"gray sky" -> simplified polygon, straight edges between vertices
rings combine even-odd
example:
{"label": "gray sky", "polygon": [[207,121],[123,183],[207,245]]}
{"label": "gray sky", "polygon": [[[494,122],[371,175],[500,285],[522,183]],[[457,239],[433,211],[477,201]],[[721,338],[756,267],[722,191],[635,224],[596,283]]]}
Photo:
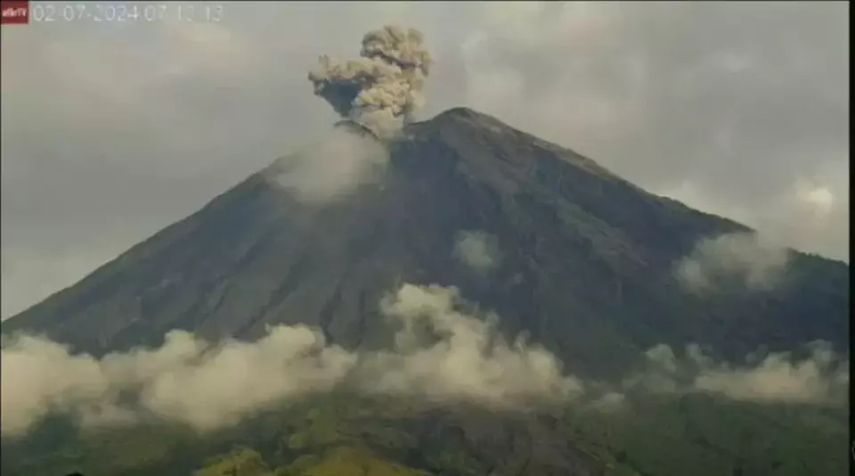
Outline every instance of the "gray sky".
{"label": "gray sky", "polygon": [[4,318],[71,284],[137,242],[203,206],[209,200],[274,159],[320,136],[337,119],[331,108],[313,93],[306,75],[321,53],[347,59],[357,56],[362,34],[390,22],[422,30],[436,62],[427,83],[425,118],[453,106],[464,105],[495,116],[512,125],[578,151],[650,191],[675,197],[694,207],[735,218],[788,245],[848,261],[848,114],[849,90],[848,5],[844,3],[552,3],[546,4],[242,3],[217,2],[224,7],[222,22],[177,22],[174,9],[162,20],[125,23],[85,21],[42,23],[2,28],[2,314]]}

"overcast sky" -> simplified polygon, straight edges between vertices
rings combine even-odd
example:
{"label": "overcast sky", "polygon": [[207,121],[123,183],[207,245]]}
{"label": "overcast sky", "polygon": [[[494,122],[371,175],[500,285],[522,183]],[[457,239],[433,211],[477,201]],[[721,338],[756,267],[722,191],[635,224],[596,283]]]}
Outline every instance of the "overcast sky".
{"label": "overcast sky", "polygon": [[346,59],[357,55],[363,33],[389,23],[421,29],[436,61],[427,85],[426,118],[452,106],[465,105],[581,153],[652,192],[672,196],[692,206],[735,218],[788,245],[848,261],[848,114],[849,90],[848,5],[844,3],[551,3],[547,4],[243,3],[214,2],[223,6],[221,22],[177,22],[174,8],[164,20],[129,22],[62,21],[2,27],[2,317],[8,317],[80,278],[139,241],[203,206],[207,201],[275,159],[321,135],[337,118],[326,102],[313,96],[306,74],[322,53]]}

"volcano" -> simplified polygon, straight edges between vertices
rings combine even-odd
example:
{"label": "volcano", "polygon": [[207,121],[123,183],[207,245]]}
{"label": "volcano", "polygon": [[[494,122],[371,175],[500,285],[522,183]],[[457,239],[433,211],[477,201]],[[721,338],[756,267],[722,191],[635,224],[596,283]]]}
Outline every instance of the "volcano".
{"label": "volcano", "polygon": [[[659,342],[679,346],[692,342],[704,345],[722,359],[737,359],[758,348],[788,350],[816,338],[832,342],[838,349],[848,349],[848,267],[844,263],[794,251],[778,284],[769,290],[733,289],[704,295],[685,290],[673,269],[705,237],[752,230],[734,221],[694,210],[674,200],[648,193],[577,153],[515,129],[487,115],[457,107],[426,121],[408,124],[399,139],[387,144],[390,159],[379,180],[364,183],[344,197],[325,203],[307,203],[276,183],[288,163],[282,158],[211,201],[199,211],[155,234],[81,280],[3,323],[3,333],[34,332],[95,355],[142,345],[158,345],[170,329],[190,330],[208,338],[256,339],[269,325],[303,323],[320,328],[329,341],[351,348],[380,346],[393,332],[378,307],[382,297],[402,283],[455,285],[467,299],[499,315],[499,327],[509,335],[525,334],[560,357],[571,371],[586,376],[615,376],[629,368],[643,350]],[[456,248],[467,232],[489,237],[496,256],[485,270],[461,260]]]}

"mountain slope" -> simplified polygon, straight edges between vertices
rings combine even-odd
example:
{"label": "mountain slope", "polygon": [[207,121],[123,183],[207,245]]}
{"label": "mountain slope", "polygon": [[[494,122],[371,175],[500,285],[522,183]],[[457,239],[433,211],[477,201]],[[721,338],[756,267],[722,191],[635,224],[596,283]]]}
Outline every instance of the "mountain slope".
{"label": "mountain slope", "polygon": [[[778,286],[766,292],[736,291],[703,296],[686,292],[674,278],[673,267],[701,238],[748,229],[740,224],[690,209],[675,201],[649,194],[575,153],[516,130],[492,118],[460,107],[406,128],[406,138],[391,145],[391,161],[381,182],[365,184],[344,199],[323,205],[304,204],[274,182],[284,165],[280,160],[212,201],[200,211],[170,226],[64,290],[3,323],[3,332],[35,331],[96,354],[140,344],[158,344],[167,330],[180,327],[211,337],[230,335],[248,339],[262,335],[268,324],[300,322],[320,326],[331,341],[350,347],[380,345],[392,331],[378,309],[379,300],[402,282],[458,285],[464,297],[500,314],[502,327],[509,335],[524,331],[562,358],[571,370],[585,375],[615,375],[635,363],[639,351],[660,342],[676,345],[695,342],[709,345],[721,358],[738,358],[760,346],[783,350],[814,339],[824,339],[848,350],[848,267],[842,263],[797,253]],[[461,231],[476,230],[493,235],[502,260],[488,273],[480,273],[456,259],[454,247]]]}
{"label": "mountain slope", "polygon": [[0,469],[5,476],[67,474],[78,471],[90,476],[189,475],[289,476],[373,474],[492,476],[598,475],[605,476],[716,476],[738,474],[790,476],[847,474],[847,409],[727,401],[703,395],[660,396],[634,399],[632,412],[602,412],[573,404],[557,415],[492,412],[480,406],[426,406],[396,399],[371,400],[350,395],[325,394],[271,408],[243,420],[239,425],[204,435],[169,423],[78,430],[68,418],[54,417],[22,439],[3,439]]}

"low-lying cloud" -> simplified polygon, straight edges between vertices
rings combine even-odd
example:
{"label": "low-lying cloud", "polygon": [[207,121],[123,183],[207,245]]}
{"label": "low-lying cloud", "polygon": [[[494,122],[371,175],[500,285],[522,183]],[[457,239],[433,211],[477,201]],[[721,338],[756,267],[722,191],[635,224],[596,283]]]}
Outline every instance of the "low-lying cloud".
{"label": "low-lying cloud", "polygon": [[598,411],[605,412],[612,412],[624,409],[626,404],[626,394],[616,391],[609,391],[594,400],[590,402],[590,407]]}
{"label": "low-lying cloud", "polygon": [[[202,431],[236,422],[248,412],[281,399],[331,388],[353,364],[354,356],[336,346],[326,346],[322,334],[303,326],[279,326],[271,329],[268,335],[254,343],[228,341],[214,346],[184,331],[173,331],[167,334],[164,344],[156,349],[138,349],[123,353],[109,354],[97,360],[87,355],[70,355],[66,347],[44,339],[27,336],[18,337],[2,350],[2,413],[0,427],[4,435],[22,433],[50,411],[69,412],[79,417],[84,424],[105,424],[131,422],[148,415],[186,423]],[[137,398],[131,404],[123,403],[123,394],[133,392]]]}
{"label": "low-lying cloud", "polygon": [[835,353],[827,342],[815,341],[799,352],[781,352],[750,356],[744,363],[737,365],[716,361],[695,344],[687,345],[681,358],[668,345],[660,344],[646,351],[647,364],[646,369],[625,379],[623,383],[623,389],[659,393],[681,393],[700,392],[718,395],[736,400],[764,403],[777,402],[824,404],[843,401],[848,389],[848,358]]}
{"label": "low-lying cloud", "polygon": [[11,337],[2,350],[2,410],[0,428],[4,436],[24,433],[49,412],[63,412],[75,415],[83,426],[128,423],[151,417],[184,423],[202,432],[238,422],[242,417],[281,400],[339,388],[368,394],[407,395],[441,401],[469,401],[489,405],[507,407],[567,399],[582,392],[582,383],[576,379],[562,374],[560,361],[544,349],[518,338],[509,344],[495,328],[496,317],[470,309],[454,287],[405,285],[382,301],[381,311],[400,326],[391,349],[358,353],[327,344],[321,333],[301,325],[272,327],[264,338],[252,343],[229,340],[214,345],[183,331],[171,331],[160,348],[109,354],[98,360],[88,355],[71,355],[66,347],[46,339],[29,336]]}
{"label": "low-lying cloud", "polygon": [[752,290],[765,290],[774,286],[788,263],[789,251],[765,240],[752,233],[731,233],[703,239],[698,242],[692,252],[678,263],[675,271],[680,282],[690,290],[697,292],[711,292],[726,286],[736,284]]}
{"label": "low-lying cloud", "polygon": [[732,399],[754,401],[779,401],[809,403],[823,403],[844,395],[848,386],[848,362],[838,362],[831,351],[822,347],[814,349],[809,357],[799,360],[794,359],[790,353],[776,353],[766,356],[759,364],[752,366],[730,366],[724,364],[703,369],[695,378],[694,386],[697,390],[722,394]]}
{"label": "low-lying cloud", "polygon": [[346,196],[361,185],[375,182],[381,178],[389,157],[387,149],[373,137],[344,124],[332,129],[323,139],[299,152],[279,159],[267,170],[267,174],[275,184],[291,192],[301,201],[309,203],[325,203]]}
{"label": "low-lying cloud", "polygon": [[522,336],[508,343],[495,327],[498,318],[493,314],[477,315],[464,310],[465,304],[456,288],[404,285],[393,298],[384,300],[381,306],[384,313],[400,321],[404,326],[395,336],[394,350],[379,352],[368,357],[362,370],[368,377],[359,379],[368,392],[422,396],[435,400],[468,400],[502,406],[562,400],[582,394],[582,382],[571,376],[563,376],[560,360],[541,346],[530,344]]}
{"label": "low-lying cloud", "polygon": [[798,351],[749,356],[740,366],[717,361],[694,343],[679,353],[662,343],[644,352],[645,368],[616,383],[581,380],[563,371],[561,361],[540,345],[529,343],[523,335],[508,341],[497,328],[498,316],[464,300],[456,287],[404,285],[381,300],[380,310],[397,328],[392,345],[380,350],[349,351],[326,342],[321,332],[302,325],[270,327],[266,336],[255,342],[228,340],[212,344],[180,329],[167,334],[161,347],[109,354],[99,359],[84,354],[72,355],[65,346],[40,337],[18,335],[3,339],[0,428],[4,437],[24,434],[50,412],[69,414],[85,427],[134,423],[146,419],[181,423],[203,432],[231,425],[259,410],[286,400],[334,390],[372,395],[418,398],[433,402],[468,402],[499,409],[527,408],[573,403],[601,411],[619,411],[638,394],[708,393],[726,398],[763,403],[782,402],[833,404],[842,401],[848,388],[848,359],[835,353],[828,343],[816,342]]}
{"label": "low-lying cloud", "polygon": [[486,273],[492,270],[498,265],[501,258],[497,240],[494,236],[484,232],[475,230],[477,231],[463,231],[459,232],[456,238],[453,253],[456,259],[468,266],[472,269],[480,273]]}

